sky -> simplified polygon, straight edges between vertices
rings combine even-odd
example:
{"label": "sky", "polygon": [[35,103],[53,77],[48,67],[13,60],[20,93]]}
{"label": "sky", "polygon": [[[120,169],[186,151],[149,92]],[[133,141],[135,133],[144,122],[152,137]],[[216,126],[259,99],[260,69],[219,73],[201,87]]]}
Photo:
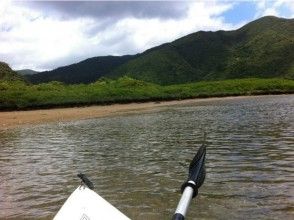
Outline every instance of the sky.
{"label": "sky", "polygon": [[142,52],[147,49],[176,39],[191,33],[199,31],[234,30],[251,21],[267,15],[272,15],[287,18],[294,18],[294,0],[222,0],[174,1],[41,1],[26,1],[0,0],[0,61],[7,62],[14,70],[25,69],[31,69],[39,71],[50,70],[62,66],[72,64],[91,57],[98,56],[134,54]]}

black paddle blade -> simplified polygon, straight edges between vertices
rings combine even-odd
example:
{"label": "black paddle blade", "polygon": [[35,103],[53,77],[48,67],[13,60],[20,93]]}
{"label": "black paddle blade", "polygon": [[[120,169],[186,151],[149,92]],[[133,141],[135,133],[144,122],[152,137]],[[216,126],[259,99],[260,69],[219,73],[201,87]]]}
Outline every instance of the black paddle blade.
{"label": "black paddle blade", "polygon": [[205,169],[205,165],[206,147],[204,143],[199,149],[197,153],[194,157],[190,164],[189,168],[189,172],[188,181],[190,181],[191,180],[195,182],[197,189],[200,188],[203,183],[205,179],[205,173],[206,175]]}

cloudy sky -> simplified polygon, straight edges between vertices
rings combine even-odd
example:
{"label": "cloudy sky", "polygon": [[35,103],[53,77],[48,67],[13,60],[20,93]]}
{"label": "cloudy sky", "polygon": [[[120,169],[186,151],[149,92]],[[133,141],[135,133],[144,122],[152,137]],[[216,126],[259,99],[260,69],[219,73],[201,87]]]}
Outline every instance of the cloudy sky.
{"label": "cloudy sky", "polygon": [[217,0],[179,1],[50,1],[22,1],[0,0],[0,60],[9,63],[13,69],[22,69],[47,70],[77,62],[92,56],[135,54],[157,45],[174,40],[187,34],[201,30],[230,30],[238,28],[248,22],[263,16],[268,15],[290,18],[294,18],[294,0]]}

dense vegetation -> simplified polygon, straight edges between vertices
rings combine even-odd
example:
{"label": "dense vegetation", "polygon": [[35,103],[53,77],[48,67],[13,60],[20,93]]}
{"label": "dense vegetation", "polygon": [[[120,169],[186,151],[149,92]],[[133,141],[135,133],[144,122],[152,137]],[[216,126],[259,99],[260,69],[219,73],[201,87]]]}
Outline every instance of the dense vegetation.
{"label": "dense vegetation", "polygon": [[0,61],[0,80],[10,81],[21,80],[22,80],[22,77],[20,76],[14,71],[10,68],[8,64],[5,63]]}
{"label": "dense vegetation", "polygon": [[79,63],[64,67],[55,70],[33,75],[27,77],[32,83],[48,82],[53,80],[67,83],[86,83],[93,82],[103,76],[117,78],[124,76],[128,76],[132,78],[163,85],[195,82],[205,80],[216,80],[246,78],[268,78],[277,77],[294,78],[294,19],[284,19],[271,16],[267,16],[252,22],[235,31],[228,31],[206,32],[202,31],[194,33],[174,41],[148,50],[140,54],[132,56],[112,57],[98,57],[89,59]]}
{"label": "dense vegetation", "polygon": [[0,110],[13,110],[41,108],[62,107],[78,106],[98,104],[123,103],[132,102],[155,101],[181,99],[201,97],[233,96],[238,95],[269,94],[294,93],[294,80],[278,79],[251,79],[212,81],[176,85],[162,86],[126,77],[123,77],[116,80],[102,79],[92,84],[66,85],[59,82],[52,82],[44,84],[30,85],[22,81],[0,81]]}

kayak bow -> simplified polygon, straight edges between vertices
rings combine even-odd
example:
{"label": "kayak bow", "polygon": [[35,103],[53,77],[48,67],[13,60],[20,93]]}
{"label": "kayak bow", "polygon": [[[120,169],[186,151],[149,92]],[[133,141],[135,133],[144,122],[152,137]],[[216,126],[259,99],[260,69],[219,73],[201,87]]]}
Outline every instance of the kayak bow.
{"label": "kayak bow", "polygon": [[[111,220],[129,220],[129,218],[122,213],[117,209],[105,200],[95,192],[86,186],[85,185],[81,185],[74,191],[66,201],[54,218],[54,220],[92,220],[96,219]],[[86,178],[81,180],[86,182]]]}

